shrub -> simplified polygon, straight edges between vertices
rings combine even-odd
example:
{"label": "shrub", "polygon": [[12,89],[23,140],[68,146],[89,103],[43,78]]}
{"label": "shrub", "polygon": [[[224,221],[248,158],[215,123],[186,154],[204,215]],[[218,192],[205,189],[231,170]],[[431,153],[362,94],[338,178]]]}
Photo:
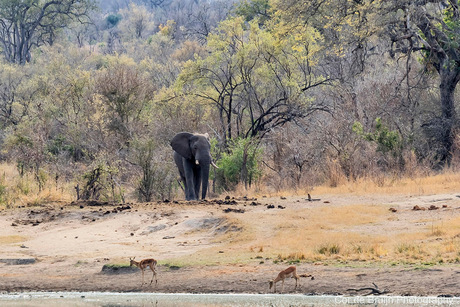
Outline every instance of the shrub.
{"label": "shrub", "polygon": [[337,244],[327,244],[319,247],[317,251],[318,251],[319,254],[328,255],[339,254],[341,249],[339,245]]}
{"label": "shrub", "polygon": [[108,166],[104,161],[98,161],[91,170],[87,171],[83,176],[84,182],[84,186],[80,198],[84,200],[99,200],[124,201],[124,192],[116,182],[116,176],[118,172],[117,168]]}
{"label": "shrub", "polygon": [[259,167],[259,160],[262,154],[262,151],[255,139],[247,138],[248,139],[239,138],[231,141],[229,145],[228,152],[222,154],[222,158],[218,163],[219,169],[217,173],[218,180],[222,188],[227,189],[234,189],[239,182],[244,183],[246,188],[249,186],[261,176],[261,171]]}

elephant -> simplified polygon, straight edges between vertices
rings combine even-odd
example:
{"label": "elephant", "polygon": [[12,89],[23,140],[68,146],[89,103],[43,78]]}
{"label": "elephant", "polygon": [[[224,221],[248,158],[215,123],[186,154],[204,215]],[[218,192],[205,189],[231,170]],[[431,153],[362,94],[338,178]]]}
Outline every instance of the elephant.
{"label": "elephant", "polygon": [[207,194],[210,165],[217,167],[212,161],[210,151],[211,147],[208,134],[194,134],[186,132],[180,132],[174,136],[170,143],[170,144],[174,151],[174,160],[179,171],[180,177],[184,184],[185,196],[186,200],[197,200],[199,196],[200,187],[202,187],[201,198],[205,199]]}

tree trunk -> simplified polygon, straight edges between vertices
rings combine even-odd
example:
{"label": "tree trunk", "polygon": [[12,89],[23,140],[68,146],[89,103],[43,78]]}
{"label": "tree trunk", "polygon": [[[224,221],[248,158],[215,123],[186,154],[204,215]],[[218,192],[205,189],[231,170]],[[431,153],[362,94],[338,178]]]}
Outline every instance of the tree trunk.
{"label": "tree trunk", "polygon": [[456,71],[452,71],[448,68],[440,70],[440,80],[441,115],[440,136],[439,140],[441,147],[438,153],[440,164],[449,165],[452,157],[452,149],[454,136],[453,134],[456,124],[456,113],[454,99],[455,88],[459,81],[460,73]]}

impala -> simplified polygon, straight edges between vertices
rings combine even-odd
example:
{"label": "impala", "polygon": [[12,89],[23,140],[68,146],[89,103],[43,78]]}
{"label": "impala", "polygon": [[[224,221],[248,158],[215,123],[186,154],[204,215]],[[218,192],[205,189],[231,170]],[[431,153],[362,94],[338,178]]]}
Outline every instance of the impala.
{"label": "impala", "polygon": [[285,291],[284,290],[284,282],[286,278],[295,278],[296,282],[295,288],[297,288],[300,279],[300,277],[296,272],[296,268],[295,266],[291,266],[286,269],[280,272],[276,278],[270,281],[269,282],[269,289],[271,289],[274,285],[274,292],[276,292],[276,283],[280,281],[282,282],[282,288],[281,292]]}
{"label": "impala", "polygon": [[155,267],[157,263],[157,260],[151,258],[147,259],[144,259],[138,262],[134,260],[135,257],[131,258],[133,259],[130,258],[130,266],[134,265],[138,267],[142,272],[142,286],[144,283],[144,272],[147,267],[149,267],[152,271],[153,272],[152,279],[150,284],[152,284],[153,280],[153,277],[155,277],[156,284],[157,284],[157,280]]}

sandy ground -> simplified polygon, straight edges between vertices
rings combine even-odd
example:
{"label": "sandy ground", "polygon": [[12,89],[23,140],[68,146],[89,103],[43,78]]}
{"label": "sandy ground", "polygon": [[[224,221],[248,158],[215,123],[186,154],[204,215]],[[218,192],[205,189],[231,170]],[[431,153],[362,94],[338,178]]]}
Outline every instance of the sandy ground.
{"label": "sandy ground", "polygon": [[[443,194],[417,197],[389,196],[383,201],[378,195],[368,196],[363,201],[362,196],[322,196],[327,202],[309,202],[303,197],[294,197],[256,200],[246,199],[215,200],[206,202],[179,202],[113,205],[101,203],[84,203],[60,204],[4,210],[0,212],[0,292],[33,291],[83,291],[223,293],[269,293],[268,280],[274,278],[279,271],[285,269],[288,264],[257,258],[240,261],[226,241],[230,240],[242,230],[238,219],[244,217],[253,222],[255,234],[270,236],[264,230],[266,226],[265,216],[276,219],[277,214],[317,206],[338,206],[357,203],[379,203],[397,209],[400,215],[397,222],[387,222],[368,227],[369,232],[382,232],[400,229],[409,231],[418,224],[410,221],[415,214],[410,210],[416,204],[428,207],[441,201],[450,209],[436,213],[439,219],[460,216],[460,197],[455,194]],[[285,293],[334,294],[368,294],[368,289],[356,292],[347,289],[353,288],[358,289],[378,285],[378,290],[388,290],[390,295],[451,296],[460,296],[460,264],[448,264],[425,267],[382,264],[351,266],[317,263],[297,263],[298,274],[313,274],[314,280],[303,276],[300,288],[294,289],[295,280],[286,280]],[[141,285],[141,271],[123,269],[102,271],[104,264],[127,264],[131,256],[137,260],[153,257],[159,260],[158,283]],[[211,266],[199,261],[202,254],[207,260],[212,254],[213,262]],[[178,263],[190,258],[190,265],[174,265],[176,259],[182,259]],[[145,279],[148,283],[152,275],[148,269],[145,274]],[[276,208],[268,209],[266,204],[271,204]],[[416,214],[433,214],[427,211]]]}

